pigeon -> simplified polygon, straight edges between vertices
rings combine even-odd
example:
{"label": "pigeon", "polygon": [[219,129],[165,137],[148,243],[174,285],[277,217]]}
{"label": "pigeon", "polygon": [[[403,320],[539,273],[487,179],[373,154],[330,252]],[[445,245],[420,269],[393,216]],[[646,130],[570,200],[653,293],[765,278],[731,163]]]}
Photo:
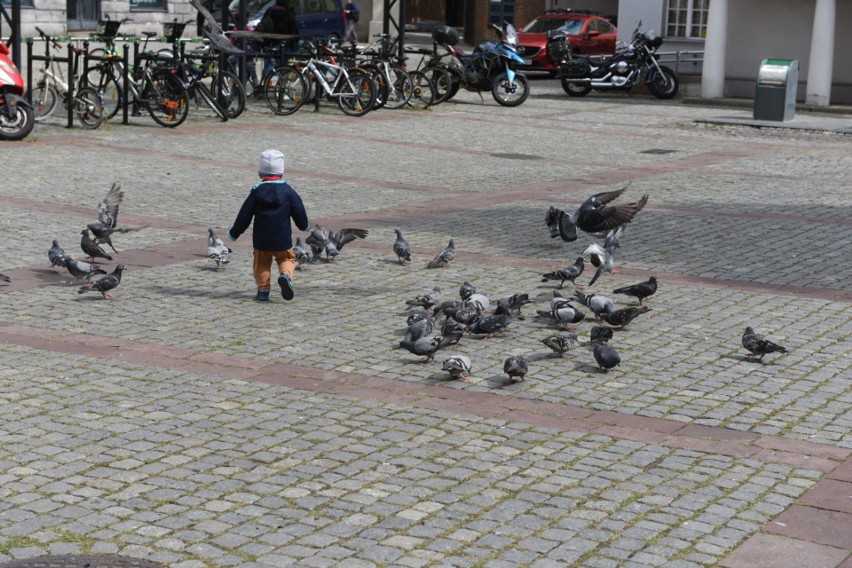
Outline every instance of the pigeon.
{"label": "pigeon", "polygon": [[459,287],[459,295],[462,301],[467,301],[472,295],[476,293],[476,287],[468,281],[466,281]]}
{"label": "pigeon", "polygon": [[497,302],[497,306],[494,313],[496,315],[508,315],[516,317],[518,319],[524,319],[524,317],[521,313],[523,306],[531,303],[531,301],[528,294],[512,294],[514,295],[501,297]]}
{"label": "pigeon", "polygon": [[491,336],[504,330],[513,319],[509,316],[505,315],[489,315],[476,318],[468,327],[468,333],[478,335],[485,335],[486,339],[491,337]]}
{"label": "pigeon", "polygon": [[443,370],[447,371],[451,379],[456,380],[466,380],[471,371],[471,361],[467,356],[461,355],[456,355],[448,358],[443,362],[442,369]]}
{"label": "pigeon", "polygon": [[68,272],[78,280],[81,279],[89,280],[96,275],[104,275],[108,273],[101,269],[98,265],[76,260],[68,256],[64,256],[64,265]]}
{"label": "pigeon", "polygon": [[229,264],[229,255],[232,251],[218,236],[213,228],[208,228],[207,251],[207,257],[213,260],[216,264],[218,270],[222,264]]}
{"label": "pigeon", "polygon": [[435,353],[441,349],[458,341],[458,337],[452,337],[439,336],[423,337],[414,341],[404,339],[399,342],[400,347],[404,348],[413,354],[427,357],[424,362],[428,364],[433,362]]}
{"label": "pigeon", "polygon": [[601,312],[599,315],[600,319],[612,326],[614,326],[615,330],[622,330],[634,319],[641,314],[651,310],[651,308],[644,306],[634,306],[616,310],[611,312]]}
{"label": "pigeon", "polygon": [[525,377],[528,372],[528,363],[526,359],[523,355],[509,356],[504,363],[503,370],[509,377],[509,384],[513,384],[525,380]]}
{"label": "pigeon", "polygon": [[591,244],[582,254],[590,256],[590,262],[596,267],[596,271],[589,283],[590,286],[594,284],[602,274],[606,272],[611,274],[614,270],[614,261],[616,252],[620,245],[617,234],[621,232],[622,228],[610,230],[606,238],[604,247],[602,248],[596,243]]}
{"label": "pigeon", "polygon": [[578,343],[578,339],[575,333],[559,333],[557,334],[551,335],[541,340],[543,344],[553,351],[558,357],[562,358],[564,354],[569,351],[572,347]]}
{"label": "pigeon", "polygon": [[576,259],[575,263],[563,269],[542,275],[542,282],[546,282],[552,280],[560,280],[559,288],[563,287],[565,281],[570,281],[573,285],[577,277],[583,273],[585,264],[584,263],[584,258],[581,256]]}
{"label": "pigeon", "polygon": [[112,257],[107,254],[105,250],[98,245],[89,235],[89,229],[83,229],[81,232],[82,237],[81,242],[81,248],[85,254],[89,256],[92,262],[94,262],[96,257],[104,258],[107,260],[112,260]]}
{"label": "pigeon", "polygon": [[603,372],[607,372],[611,369],[619,365],[620,365],[621,359],[616,350],[607,344],[596,340],[593,344],[593,351],[594,357],[599,367]]}
{"label": "pigeon", "polygon": [[470,295],[464,303],[465,305],[475,309],[481,314],[490,308],[490,301],[486,295],[481,293],[475,293]]}
{"label": "pigeon", "polygon": [[643,300],[652,295],[657,291],[657,278],[653,276],[647,281],[613,290],[613,293],[622,294],[635,297],[639,300],[639,305],[643,305]]}
{"label": "pigeon", "polygon": [[407,318],[407,326],[410,326],[415,323],[429,317],[429,313],[425,310],[417,310],[409,315]]}
{"label": "pigeon", "polygon": [[456,311],[462,308],[464,304],[462,300],[452,299],[454,300],[446,300],[435,306],[433,310],[433,314],[436,319],[440,317],[448,318],[452,318]]}
{"label": "pigeon", "polygon": [[763,358],[766,354],[775,352],[784,353],[788,352],[786,348],[775,343],[754,332],[753,328],[749,326],[746,329],[741,339],[742,345],[745,349],[749,351],[748,357],[758,356],[757,360],[763,363]]}
{"label": "pigeon", "polygon": [[465,306],[458,309],[453,313],[449,314],[451,318],[462,325],[469,326],[478,318],[481,316],[477,309],[471,306]]}
{"label": "pigeon", "polygon": [[118,183],[113,183],[111,188],[98,206],[98,222],[87,224],[87,228],[92,232],[96,244],[107,244],[116,254],[117,252],[111,240],[112,233],[125,233],[139,230],[146,227],[120,228],[117,227],[117,219],[120,205],[123,199],[123,194]]}
{"label": "pigeon", "polygon": [[611,313],[614,309],[614,302],[610,299],[604,296],[597,294],[584,295],[581,291],[575,291],[575,296],[578,301],[593,311],[598,319],[601,313]]}
{"label": "pigeon", "polygon": [[455,250],[454,241],[451,237],[448,244],[433,260],[428,263],[427,268],[443,268],[449,265],[449,264],[455,257],[456,252]]}
{"label": "pigeon", "polygon": [[598,193],[590,197],[573,213],[569,214],[551,205],[546,215],[545,221],[550,230],[551,238],[560,237],[567,242],[576,241],[578,228],[588,233],[603,236],[609,231],[631,222],[633,218],[647,203],[648,195],[646,194],[638,201],[633,203],[613,205],[608,204],[620,197],[630,184],[621,189],[609,192]]}
{"label": "pigeon", "polygon": [[50,248],[48,252],[48,256],[51,266],[64,266],[63,261],[66,255],[64,249],[58,244],[58,240],[54,239]]}
{"label": "pigeon", "polygon": [[609,327],[603,326],[593,326],[590,331],[590,342],[593,343],[596,341],[606,343],[613,337],[613,329]]}
{"label": "pigeon", "polygon": [[294,247],[294,253],[296,260],[296,268],[301,270],[303,264],[312,262],[313,256],[312,251],[305,247],[301,240],[301,237],[297,237]]}
{"label": "pigeon", "polygon": [[96,291],[101,292],[104,298],[108,299],[112,299],[112,297],[108,292],[118,286],[121,280],[122,272],[125,268],[125,266],[120,264],[115,267],[113,272],[93,282],[88,282],[81,287],[78,291],[78,295],[89,291]]}
{"label": "pigeon", "polygon": [[345,228],[338,231],[329,231],[320,225],[316,223],[312,231],[305,241],[311,247],[314,258],[319,258],[324,252],[326,260],[333,260],[340,252],[345,244],[351,242],[357,238],[364,238],[368,235],[368,231],[364,229],[350,228]]}
{"label": "pigeon", "polygon": [[429,336],[433,333],[435,325],[434,319],[426,313],[426,317],[417,319],[409,324],[405,335],[405,339],[413,342],[423,337]]}
{"label": "pigeon", "polygon": [[453,320],[448,319],[441,328],[441,336],[448,337],[455,339],[449,344],[457,344],[460,340],[464,333],[464,329],[461,324]]}
{"label": "pigeon", "polygon": [[396,239],[393,245],[393,250],[397,257],[400,264],[404,264],[406,262],[411,262],[411,248],[399,229],[394,229],[396,234]]}
{"label": "pigeon", "polygon": [[538,312],[541,317],[552,319],[561,326],[564,326],[565,331],[573,332],[574,328],[570,327],[571,324],[576,324],[585,319],[585,314],[567,300],[563,299],[562,301],[553,303],[549,312],[543,311]]}
{"label": "pigeon", "polygon": [[422,307],[428,311],[438,304],[442,301],[442,295],[440,287],[434,286],[431,291],[406,301],[406,304],[410,306],[418,306]]}
{"label": "pigeon", "polygon": [[8,276],[4,274],[0,273],[0,281],[7,282],[11,282],[11,278]]}

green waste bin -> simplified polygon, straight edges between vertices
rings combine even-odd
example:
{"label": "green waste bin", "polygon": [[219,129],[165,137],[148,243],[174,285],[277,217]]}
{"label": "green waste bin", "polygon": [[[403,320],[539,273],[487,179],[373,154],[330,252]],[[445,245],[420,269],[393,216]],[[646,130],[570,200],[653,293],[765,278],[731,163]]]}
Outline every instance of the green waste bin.
{"label": "green waste bin", "polygon": [[798,83],[798,75],[799,65],[797,60],[773,59],[764,59],[761,64],[757,78],[754,112],[754,120],[781,121],[787,121],[793,119],[795,115],[796,95]]}

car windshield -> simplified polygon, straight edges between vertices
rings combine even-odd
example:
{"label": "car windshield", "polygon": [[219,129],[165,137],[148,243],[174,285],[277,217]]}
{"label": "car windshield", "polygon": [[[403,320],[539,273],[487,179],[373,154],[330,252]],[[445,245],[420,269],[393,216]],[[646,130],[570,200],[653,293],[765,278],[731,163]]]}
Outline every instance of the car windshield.
{"label": "car windshield", "polygon": [[581,19],[542,18],[536,18],[523,28],[521,32],[530,33],[545,33],[551,30],[560,29],[568,35],[577,35],[581,33],[585,21]]}

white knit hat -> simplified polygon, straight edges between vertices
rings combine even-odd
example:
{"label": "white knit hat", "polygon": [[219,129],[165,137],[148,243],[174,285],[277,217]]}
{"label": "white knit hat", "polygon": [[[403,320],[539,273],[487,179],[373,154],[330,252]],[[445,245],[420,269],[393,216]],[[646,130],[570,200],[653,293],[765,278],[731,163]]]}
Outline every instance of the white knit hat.
{"label": "white knit hat", "polygon": [[283,176],[284,172],[284,156],[280,151],[272,149],[267,149],[262,153],[259,164],[259,169],[258,173],[261,175]]}

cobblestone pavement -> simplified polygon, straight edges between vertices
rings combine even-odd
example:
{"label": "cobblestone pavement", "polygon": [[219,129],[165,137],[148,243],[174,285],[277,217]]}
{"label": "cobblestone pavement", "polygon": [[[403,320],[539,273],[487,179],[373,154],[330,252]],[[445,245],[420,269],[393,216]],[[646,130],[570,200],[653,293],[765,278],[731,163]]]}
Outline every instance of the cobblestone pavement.
{"label": "cobblestone pavement", "polygon": [[[0,179],[0,270],[12,278],[0,290],[0,561],[64,554],[119,554],[177,567],[368,566],[801,567],[852,566],[852,394],[850,364],[852,320],[852,138],[840,135],[694,123],[719,114],[717,109],[618,94],[568,99],[554,81],[535,81],[530,100],[512,110],[470,93],[428,111],[378,111],[356,120],[332,106],[279,118],[255,101],[241,118],[224,124],[196,107],[182,127],[164,130],[145,117],[91,131],[64,129],[58,119],[39,125],[30,139],[2,147],[6,167]],[[646,303],[652,308],[612,340],[624,360],[617,370],[603,375],[586,345],[556,359],[540,342],[557,328],[532,316],[547,307],[556,287],[539,276],[570,263],[594,240],[586,234],[573,244],[550,239],[542,218],[549,204],[570,210],[591,194],[628,185],[627,201],[649,193],[649,204],[625,232],[614,273],[590,287],[591,270],[577,280],[580,291],[601,293],[657,275],[661,287]],[[295,275],[296,300],[254,303],[249,234],[237,241],[231,264],[219,271],[203,256],[208,225],[225,233],[256,175],[257,156],[267,146],[284,150],[288,181],[301,193],[313,222],[370,229],[368,239],[348,244],[335,261],[310,263]],[[474,363],[469,381],[449,381],[439,367],[396,347],[405,330],[405,300],[438,286],[451,299],[465,279],[494,299],[521,291],[534,300],[504,333],[489,339],[465,338],[446,353],[468,355]],[[126,191],[119,224],[145,228],[115,237],[116,261],[129,267],[112,301],[80,293],[70,276],[50,267],[45,254],[53,238],[79,258],[78,236],[114,180]],[[745,358],[739,338],[748,324],[790,350],[760,365]],[[531,361],[527,381],[509,385],[501,369],[505,358],[519,353]],[[424,268],[450,237],[455,239],[458,258],[443,271]],[[414,263],[401,267],[390,249],[398,227],[414,247]],[[621,307],[636,301],[613,295]],[[576,331],[587,339],[588,319]]]}

